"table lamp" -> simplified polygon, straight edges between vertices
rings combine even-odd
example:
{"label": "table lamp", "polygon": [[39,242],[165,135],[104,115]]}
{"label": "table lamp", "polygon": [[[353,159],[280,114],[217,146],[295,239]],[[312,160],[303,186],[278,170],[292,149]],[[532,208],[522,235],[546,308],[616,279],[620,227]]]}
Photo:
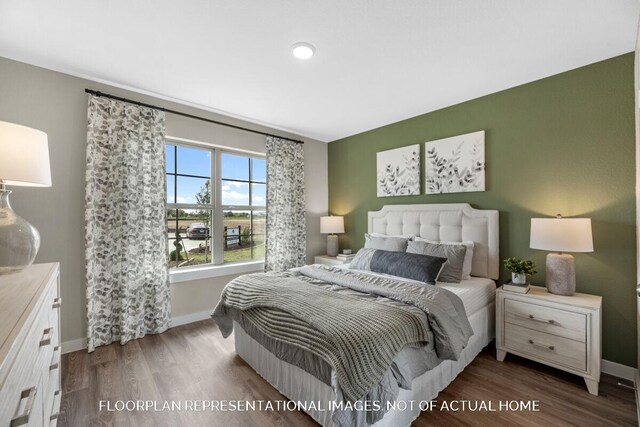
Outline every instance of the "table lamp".
{"label": "table lamp", "polygon": [[327,239],[327,255],[333,257],[337,256],[339,252],[339,246],[337,233],[344,233],[344,220],[342,216],[324,216],[320,218],[320,232],[323,234],[328,234]]}
{"label": "table lamp", "polygon": [[591,222],[590,218],[564,218],[559,215],[555,218],[531,218],[530,248],[557,252],[548,254],[546,258],[546,286],[550,293],[561,295],[574,295],[576,286],[575,273],[575,261],[573,256],[563,252],[593,252],[593,244]]}
{"label": "table lamp", "polygon": [[47,187],[51,186],[51,181],[47,135],[41,131],[11,123],[0,121],[0,274],[7,274],[19,271],[31,264],[34,260],[38,251],[40,243],[40,237],[36,228],[15,213],[10,206],[9,199],[10,192],[5,186],[24,186]]}

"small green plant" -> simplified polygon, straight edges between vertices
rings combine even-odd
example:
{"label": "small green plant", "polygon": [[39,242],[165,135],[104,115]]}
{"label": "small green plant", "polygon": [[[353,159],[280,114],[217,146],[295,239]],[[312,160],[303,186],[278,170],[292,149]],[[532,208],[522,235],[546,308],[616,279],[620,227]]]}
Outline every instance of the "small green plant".
{"label": "small green plant", "polygon": [[516,257],[504,259],[504,268],[509,271],[513,273],[520,274],[524,274],[530,276],[537,273],[536,269],[536,264],[530,260],[526,260]]}

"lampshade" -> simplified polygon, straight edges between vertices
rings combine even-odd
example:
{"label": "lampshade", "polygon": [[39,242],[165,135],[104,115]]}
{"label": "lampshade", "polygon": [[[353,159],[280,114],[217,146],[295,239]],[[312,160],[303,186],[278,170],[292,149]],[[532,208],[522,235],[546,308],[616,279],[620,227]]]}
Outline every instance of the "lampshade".
{"label": "lampshade", "polygon": [[530,245],[531,248],[551,251],[566,252],[593,252],[593,244],[591,222],[590,218],[531,218]]}
{"label": "lampshade", "polygon": [[320,232],[324,234],[337,233],[344,233],[344,220],[342,216],[324,216],[320,218]]}
{"label": "lampshade", "polygon": [[0,121],[0,178],[6,185],[25,186],[41,186],[46,187],[51,186],[51,180],[47,134],[41,131],[27,127],[6,122]]}

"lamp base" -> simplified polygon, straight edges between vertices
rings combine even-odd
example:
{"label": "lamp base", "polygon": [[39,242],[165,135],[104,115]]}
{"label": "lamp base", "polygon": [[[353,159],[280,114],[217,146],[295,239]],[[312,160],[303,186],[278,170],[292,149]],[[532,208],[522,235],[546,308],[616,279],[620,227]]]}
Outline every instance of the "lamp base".
{"label": "lamp base", "polygon": [[576,287],[575,270],[575,261],[573,256],[569,254],[559,253],[549,253],[546,258],[546,284],[547,290],[551,293],[559,295],[572,296],[575,292]]}
{"label": "lamp base", "polygon": [[32,264],[38,251],[40,243],[40,237],[37,229],[25,220],[17,215],[12,209],[9,203],[9,195],[12,191],[0,189],[0,275],[9,274],[17,272]]}
{"label": "lamp base", "polygon": [[327,234],[327,256],[334,257],[338,255],[339,251],[339,247],[338,236],[329,234],[328,236]]}

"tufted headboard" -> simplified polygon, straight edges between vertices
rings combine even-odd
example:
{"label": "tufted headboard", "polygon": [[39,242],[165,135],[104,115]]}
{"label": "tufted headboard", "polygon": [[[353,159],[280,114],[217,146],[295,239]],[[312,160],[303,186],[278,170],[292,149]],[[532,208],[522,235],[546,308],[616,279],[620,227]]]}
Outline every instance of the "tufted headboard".
{"label": "tufted headboard", "polygon": [[499,214],[497,210],[478,210],[465,203],[458,204],[385,205],[380,211],[368,211],[368,232],[392,235],[413,235],[432,240],[443,241],[474,241],[473,261],[471,275],[481,277],[487,277],[495,280],[499,279]]}

